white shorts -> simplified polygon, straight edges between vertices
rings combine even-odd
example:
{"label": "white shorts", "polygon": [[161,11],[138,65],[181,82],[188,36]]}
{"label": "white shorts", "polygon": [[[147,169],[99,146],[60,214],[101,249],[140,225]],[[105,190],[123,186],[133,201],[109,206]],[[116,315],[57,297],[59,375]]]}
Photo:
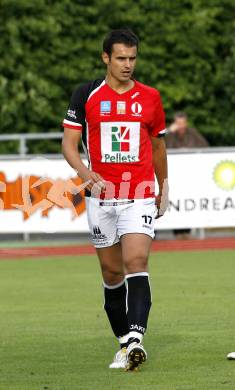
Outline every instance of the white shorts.
{"label": "white shorts", "polygon": [[103,200],[92,197],[86,197],[86,203],[88,222],[91,233],[91,238],[93,245],[97,248],[109,247],[120,241],[121,236],[127,233],[141,233],[149,235],[152,239],[154,235],[155,198],[151,198],[130,200],[131,199],[119,199],[121,200],[113,199]]}

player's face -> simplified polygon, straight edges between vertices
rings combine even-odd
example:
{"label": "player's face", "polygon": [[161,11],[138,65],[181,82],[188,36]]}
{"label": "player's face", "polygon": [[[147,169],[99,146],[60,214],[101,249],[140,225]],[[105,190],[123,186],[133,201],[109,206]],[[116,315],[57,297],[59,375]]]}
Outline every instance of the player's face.
{"label": "player's face", "polygon": [[106,53],[103,53],[103,59],[107,67],[108,75],[109,73],[112,77],[121,82],[128,82],[132,76],[135,68],[136,62],[137,50],[136,46],[128,47],[123,44],[116,43],[112,47],[111,59]]}

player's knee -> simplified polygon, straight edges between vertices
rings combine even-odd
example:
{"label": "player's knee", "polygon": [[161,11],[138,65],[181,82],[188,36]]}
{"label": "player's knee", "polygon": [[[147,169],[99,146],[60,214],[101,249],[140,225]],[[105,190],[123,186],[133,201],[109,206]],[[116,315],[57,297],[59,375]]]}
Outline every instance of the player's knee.
{"label": "player's knee", "polygon": [[103,278],[105,283],[109,285],[115,285],[121,282],[124,278],[124,274],[122,271],[114,269],[107,267],[102,267],[102,272]]}
{"label": "player's knee", "polygon": [[148,264],[148,257],[144,255],[138,254],[140,255],[131,256],[127,259],[125,261],[125,265],[126,273],[128,274],[142,272],[147,272]]}

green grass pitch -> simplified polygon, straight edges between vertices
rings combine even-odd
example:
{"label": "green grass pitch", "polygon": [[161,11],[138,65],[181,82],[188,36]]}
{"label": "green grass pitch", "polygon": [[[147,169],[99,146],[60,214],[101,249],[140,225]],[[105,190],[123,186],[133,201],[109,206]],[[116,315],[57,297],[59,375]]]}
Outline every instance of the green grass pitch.
{"label": "green grass pitch", "polygon": [[108,365],[117,349],[118,345],[112,334],[103,309],[103,297],[98,263],[95,256],[85,256],[77,257],[0,261],[0,390],[7,390],[119,390],[139,389],[164,390],[207,390],[235,389],[235,361],[226,361],[226,353],[235,350],[235,251],[212,251],[207,252],[152,253],[150,260],[150,267],[153,302],[145,344],[149,357],[147,363],[136,373],[109,370]]}

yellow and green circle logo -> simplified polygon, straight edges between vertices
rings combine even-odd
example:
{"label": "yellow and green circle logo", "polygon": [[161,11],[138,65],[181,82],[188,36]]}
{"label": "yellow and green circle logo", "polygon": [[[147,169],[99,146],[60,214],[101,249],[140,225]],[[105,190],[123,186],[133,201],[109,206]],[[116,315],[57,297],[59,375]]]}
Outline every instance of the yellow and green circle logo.
{"label": "yellow and green circle logo", "polygon": [[234,161],[226,160],[227,161],[222,161],[216,165],[216,166],[213,173],[213,177],[215,182],[218,186],[219,187],[224,190],[231,190],[235,188],[235,163]]}

